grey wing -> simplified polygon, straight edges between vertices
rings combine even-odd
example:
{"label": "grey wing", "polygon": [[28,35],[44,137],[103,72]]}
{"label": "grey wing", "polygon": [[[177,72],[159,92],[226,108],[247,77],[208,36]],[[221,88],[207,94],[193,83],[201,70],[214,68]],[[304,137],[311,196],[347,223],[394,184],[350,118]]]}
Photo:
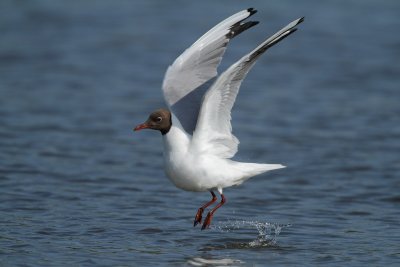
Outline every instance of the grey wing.
{"label": "grey wing", "polygon": [[231,117],[231,111],[241,84],[248,72],[255,63],[258,58],[269,48],[285,38],[298,29],[294,28],[303,21],[303,17],[292,22],[262,43],[258,47],[235,63],[231,67],[221,74],[212,86],[207,92],[204,98],[201,108],[196,128],[193,135],[192,144],[193,148],[198,152],[205,151],[212,153],[220,157],[227,158],[233,157],[237,151],[239,140],[232,134]]}
{"label": "grey wing", "polygon": [[259,23],[252,21],[246,22],[242,22],[257,11],[249,7],[249,9],[241,11],[231,16],[218,24],[206,33],[180,55],[167,70],[164,79],[162,88],[165,100],[168,106],[179,120],[185,130],[191,135],[196,124],[201,102],[205,92],[209,87],[213,80],[211,79],[217,76],[217,68],[221,61],[229,40],[245,30]]}

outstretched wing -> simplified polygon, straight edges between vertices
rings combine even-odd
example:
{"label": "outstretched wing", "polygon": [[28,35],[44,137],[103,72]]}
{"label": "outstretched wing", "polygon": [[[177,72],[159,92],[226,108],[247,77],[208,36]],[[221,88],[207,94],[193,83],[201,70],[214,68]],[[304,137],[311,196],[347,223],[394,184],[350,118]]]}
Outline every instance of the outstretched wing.
{"label": "outstretched wing", "polygon": [[257,11],[249,7],[249,9],[241,11],[224,20],[214,27],[201,37],[191,46],[181,54],[167,70],[164,79],[162,88],[165,100],[167,104],[189,134],[192,134],[197,121],[199,111],[202,97],[209,86],[211,82],[205,83],[217,75],[217,68],[220,63],[228,42],[231,39],[245,30],[257,24],[259,22],[248,21],[250,22],[242,22]]}
{"label": "outstretched wing", "polygon": [[282,29],[266,40],[250,53],[243,57],[218,77],[218,78],[206,94],[203,101],[195,131],[193,135],[192,146],[198,151],[207,151],[223,158],[231,158],[236,154],[239,141],[232,133],[231,118],[231,111],[243,79],[259,57],[269,48],[285,38],[298,29],[294,28],[303,21],[303,17],[292,22]]}

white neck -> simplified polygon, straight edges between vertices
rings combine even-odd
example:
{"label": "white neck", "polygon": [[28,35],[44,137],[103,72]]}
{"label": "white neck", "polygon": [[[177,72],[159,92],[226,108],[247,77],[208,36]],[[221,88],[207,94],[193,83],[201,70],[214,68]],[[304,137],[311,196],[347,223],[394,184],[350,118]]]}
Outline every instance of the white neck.
{"label": "white neck", "polygon": [[189,147],[191,136],[184,131],[178,119],[172,114],[172,125],[170,129],[163,137],[164,149],[164,153],[186,153]]}

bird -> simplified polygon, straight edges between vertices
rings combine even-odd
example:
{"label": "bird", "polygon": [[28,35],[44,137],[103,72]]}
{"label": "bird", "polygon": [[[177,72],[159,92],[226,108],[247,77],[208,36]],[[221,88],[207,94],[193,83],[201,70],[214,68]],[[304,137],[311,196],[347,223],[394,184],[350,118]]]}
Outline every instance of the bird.
{"label": "bird", "polygon": [[[248,8],[232,15],[213,27],[182,53],[167,69],[162,86],[162,91],[167,107],[158,109],[151,113],[145,122],[134,127],[134,131],[149,129],[160,131],[162,135],[164,155],[164,169],[167,176],[176,187],[187,191],[200,192],[210,192],[212,198],[198,209],[194,219],[193,225],[202,224],[201,230],[209,228],[215,212],[226,203],[226,198],[223,192],[224,188],[239,185],[250,178],[268,171],[284,168],[282,164],[266,164],[239,162],[231,159],[238,150],[239,140],[232,134],[231,117],[231,111],[243,80],[256,61],[265,51],[296,31],[296,26],[304,21],[304,17],[295,20],[264,41],[253,50],[241,58],[219,75],[217,70],[230,40],[246,30],[258,24],[258,21],[245,21],[258,11],[253,8]],[[202,223],[203,212],[218,199],[214,191],[219,193],[221,200],[215,207],[210,210]]]}

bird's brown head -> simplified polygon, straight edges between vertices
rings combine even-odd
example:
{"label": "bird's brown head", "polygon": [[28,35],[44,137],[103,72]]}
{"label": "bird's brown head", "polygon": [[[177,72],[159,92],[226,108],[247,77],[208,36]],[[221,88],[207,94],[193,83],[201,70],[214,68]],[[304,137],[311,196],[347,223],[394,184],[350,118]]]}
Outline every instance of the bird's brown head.
{"label": "bird's brown head", "polygon": [[166,109],[158,109],[150,114],[149,118],[143,123],[138,125],[134,128],[134,131],[136,131],[144,129],[148,129],[159,130],[164,136],[170,129],[172,124],[171,113]]}

